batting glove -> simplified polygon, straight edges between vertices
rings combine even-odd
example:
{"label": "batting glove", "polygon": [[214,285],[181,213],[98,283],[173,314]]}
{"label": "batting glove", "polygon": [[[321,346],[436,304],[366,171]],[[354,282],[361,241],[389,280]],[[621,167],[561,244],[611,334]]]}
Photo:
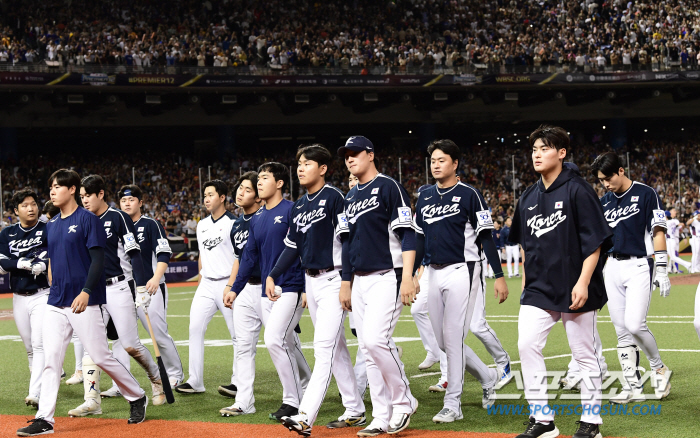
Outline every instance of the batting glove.
{"label": "batting glove", "polygon": [[43,262],[32,263],[31,268],[32,274],[35,276],[39,275],[45,272],[47,268],[45,263]]}
{"label": "batting glove", "polygon": [[148,292],[145,286],[138,286],[136,289],[136,295],[135,302],[136,308],[142,307],[147,308],[149,305],[151,300],[151,296]]}
{"label": "batting glove", "polygon": [[33,259],[24,257],[18,260],[17,264],[17,268],[20,269],[28,270],[32,270],[32,265]]}
{"label": "batting glove", "polygon": [[660,288],[660,294],[662,297],[666,297],[670,295],[671,284],[667,272],[667,252],[655,252],[656,266],[656,273],[654,282],[654,286]]}

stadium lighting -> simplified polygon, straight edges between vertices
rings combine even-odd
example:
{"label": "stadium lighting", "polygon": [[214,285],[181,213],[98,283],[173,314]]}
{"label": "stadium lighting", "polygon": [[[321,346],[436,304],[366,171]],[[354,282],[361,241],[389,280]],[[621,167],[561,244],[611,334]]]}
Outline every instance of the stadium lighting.
{"label": "stadium lighting", "polygon": [[603,124],[602,129],[605,130],[606,128],[605,124],[604,126]]}
{"label": "stadium lighting", "polygon": [[410,130],[407,132],[410,134],[412,134],[412,131]]}
{"label": "stadium lighting", "polygon": [[684,131],[684,128],[681,128],[681,131]]}
{"label": "stadium lighting", "polygon": [[646,129],[644,129],[645,134],[647,132],[649,131]]}

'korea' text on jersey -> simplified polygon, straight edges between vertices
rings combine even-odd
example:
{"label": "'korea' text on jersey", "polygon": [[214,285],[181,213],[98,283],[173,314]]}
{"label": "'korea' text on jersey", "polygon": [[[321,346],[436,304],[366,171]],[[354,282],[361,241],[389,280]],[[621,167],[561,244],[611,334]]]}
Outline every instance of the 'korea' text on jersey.
{"label": "'korea' text on jersey", "polygon": [[[245,247],[248,241],[249,235],[249,229],[251,221],[255,214],[255,213],[252,214],[239,216],[233,225],[233,241],[234,245],[233,249],[234,253],[234,258],[238,259],[240,264],[240,260]],[[261,278],[260,265],[258,261],[256,261],[249,277]]]}
{"label": "'korea' text on jersey", "polygon": [[[25,229],[19,224],[9,226],[0,231],[0,259],[7,260],[11,260],[15,266],[18,259],[25,257],[34,259],[47,250],[47,240],[46,223],[39,221],[32,227]],[[48,287],[48,282],[46,274],[42,274],[35,277],[29,270],[18,269],[10,272],[10,290],[13,292],[31,293]],[[6,272],[0,265],[0,274],[4,275]],[[48,255],[46,254],[44,258],[44,263],[48,264]]]}
{"label": "'korea' text on jersey", "polygon": [[196,229],[199,252],[202,267],[200,274],[205,278],[217,280],[231,277],[230,276],[234,260],[234,252],[233,243],[235,239],[233,230],[236,219],[234,215],[229,211],[225,211],[223,215],[216,220],[210,215],[199,222]]}

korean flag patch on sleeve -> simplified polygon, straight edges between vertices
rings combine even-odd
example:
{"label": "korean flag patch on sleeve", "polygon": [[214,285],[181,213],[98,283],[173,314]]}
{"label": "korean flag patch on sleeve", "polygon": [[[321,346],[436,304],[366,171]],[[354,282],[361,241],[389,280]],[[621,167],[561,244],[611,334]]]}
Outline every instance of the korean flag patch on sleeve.
{"label": "korean flag patch on sleeve", "polygon": [[128,253],[130,251],[136,249],[140,250],[140,247],[135,238],[133,234],[134,233],[128,233],[123,236],[124,244],[124,251]]}
{"label": "korean flag patch on sleeve", "polygon": [[409,207],[399,207],[398,210],[398,222],[401,224],[411,224],[412,222],[412,215],[411,208]]}

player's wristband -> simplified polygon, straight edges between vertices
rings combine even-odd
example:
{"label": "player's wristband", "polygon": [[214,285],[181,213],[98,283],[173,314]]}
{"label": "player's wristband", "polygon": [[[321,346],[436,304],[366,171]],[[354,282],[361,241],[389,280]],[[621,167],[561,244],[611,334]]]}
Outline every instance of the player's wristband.
{"label": "player's wristband", "polygon": [[666,251],[656,251],[655,254],[655,259],[657,266],[667,266],[668,259],[668,255]]}
{"label": "player's wristband", "polygon": [[499,273],[495,273],[495,277],[496,279],[501,278],[505,277],[504,276],[504,274],[502,271]]}
{"label": "player's wristband", "polygon": [[91,290],[88,288],[84,288],[80,291],[83,292],[84,292],[88,294],[89,295],[91,295]]}
{"label": "player's wristband", "polygon": [[231,288],[234,286],[232,285],[228,285],[227,283],[226,287]]}

